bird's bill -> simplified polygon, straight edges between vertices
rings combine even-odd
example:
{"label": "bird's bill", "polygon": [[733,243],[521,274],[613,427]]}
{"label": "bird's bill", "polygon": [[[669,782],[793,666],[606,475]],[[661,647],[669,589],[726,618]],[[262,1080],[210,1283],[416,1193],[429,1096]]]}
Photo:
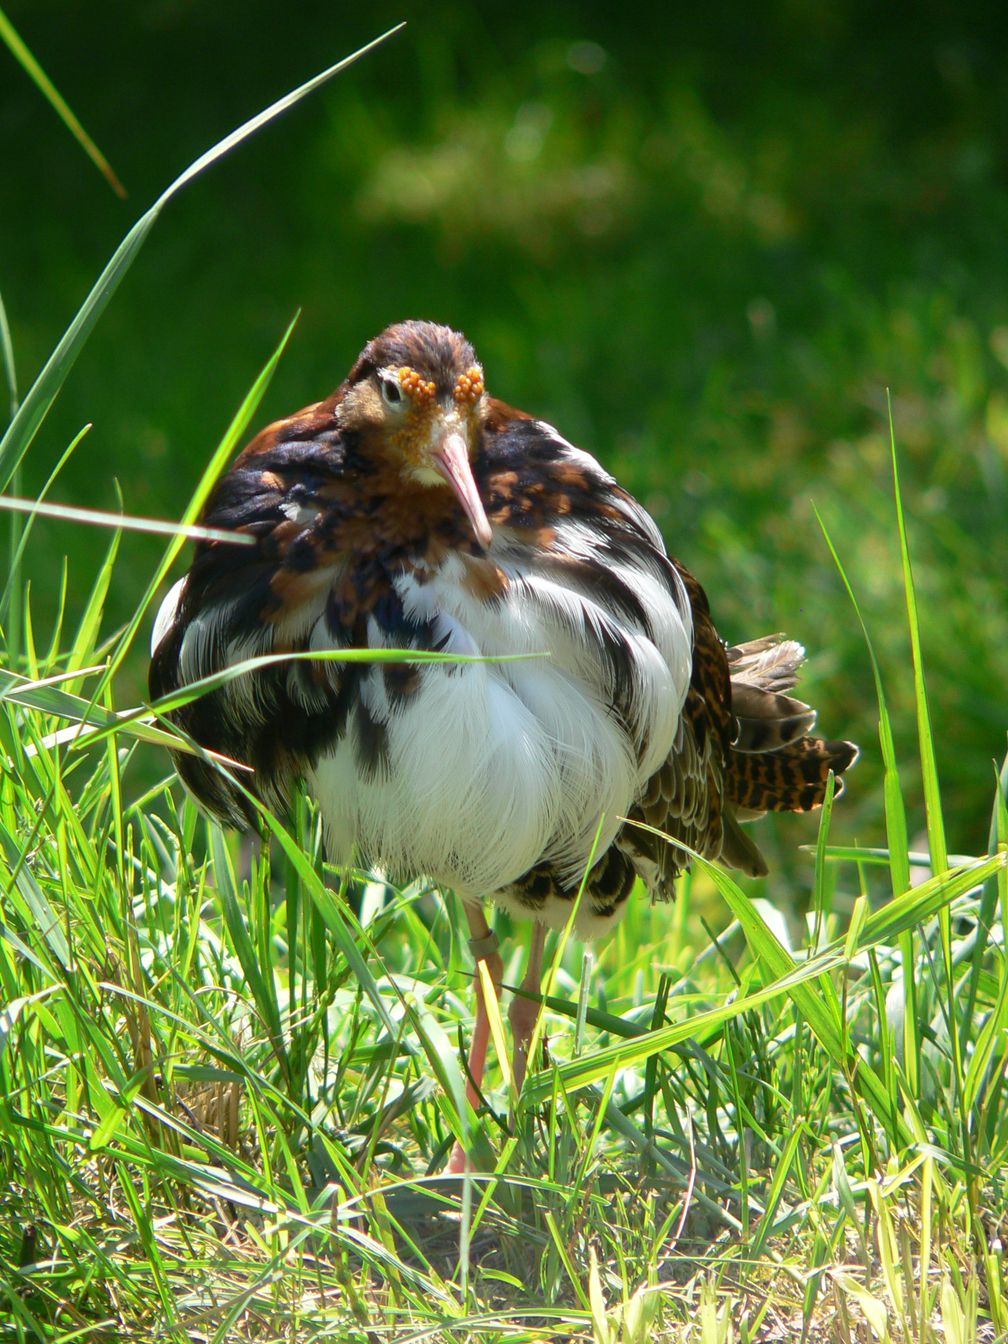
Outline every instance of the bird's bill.
{"label": "bird's bill", "polygon": [[472,527],[477,540],[484,550],[489,548],[492,538],[492,531],[472,473],[467,443],[461,432],[453,429],[445,432],[432,453],[432,463],[453,489]]}

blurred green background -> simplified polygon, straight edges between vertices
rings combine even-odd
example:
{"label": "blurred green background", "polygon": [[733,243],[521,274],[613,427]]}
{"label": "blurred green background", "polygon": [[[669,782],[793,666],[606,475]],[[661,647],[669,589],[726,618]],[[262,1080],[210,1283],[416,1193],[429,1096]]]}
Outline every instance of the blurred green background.
{"label": "blurred green background", "polygon": [[[786,627],[812,654],[805,685],[828,734],[857,736],[865,750],[833,834],[882,842],[875,698],[862,636],[812,512],[818,504],[864,608],[893,708],[914,829],[920,824],[911,681],[891,497],[885,388],[892,390],[951,847],[972,852],[986,845],[994,764],[1005,752],[1005,513],[1008,446],[1008,97],[1006,31],[999,7],[849,3],[527,5],[199,3],[165,0],[77,5],[37,0],[6,5],[11,20],[126,183],[129,200],[116,200],[7,52],[0,50],[0,278],[23,388],[29,383],[128,227],[187,162],[269,101],[402,18],[407,30],[197,181],[166,211],[85,351],[25,463],[25,492],[36,490],[79,427],[94,424],[53,494],[56,499],[114,508],[117,479],[128,511],[177,518],[223,429],[296,308],[303,315],[262,410],[260,424],[335,387],[363,342],[393,318],[425,315],[463,328],[478,347],[493,392],[548,419],[607,464],[652,510],[673,549],[706,584],[721,632],[731,641]],[[53,612],[60,556],[71,556],[71,606],[85,597],[108,536],[67,524],[39,526],[28,564],[40,643]],[[111,603],[120,620],[134,608],[161,546],[127,536]],[[815,836],[812,823],[760,832],[772,860]],[[143,694],[139,651],[120,698]]]}

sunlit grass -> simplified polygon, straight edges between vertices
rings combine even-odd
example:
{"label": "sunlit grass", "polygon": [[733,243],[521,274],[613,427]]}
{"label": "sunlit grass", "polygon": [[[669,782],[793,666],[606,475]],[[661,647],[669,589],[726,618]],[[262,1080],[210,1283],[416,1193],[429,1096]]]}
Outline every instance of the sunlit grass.
{"label": "sunlit grass", "polygon": [[[703,864],[672,909],[634,901],[590,978],[584,1027],[577,1027],[581,950],[571,943],[558,966],[546,1020],[551,1063],[533,1074],[510,1123],[506,1091],[491,1070],[486,1112],[465,1115],[458,1047],[471,1022],[471,970],[450,923],[453,907],[419,886],[400,893],[366,885],[355,919],[324,862],[316,815],[303,805],[292,830],[272,818],[273,844],[244,858],[171,784],[132,797],[137,745],[120,733],[86,749],[51,744],[61,705],[5,699],[0,745],[8,762],[0,798],[0,836],[8,874],[3,897],[0,1154],[8,1193],[1,1241],[11,1338],[67,1339],[86,1322],[128,1338],[225,1339],[366,1338],[369,1328],[401,1339],[730,1339],[807,1328],[810,1338],[864,1338],[865,1323],[891,1339],[995,1338],[1008,1327],[1002,1254],[1008,1131],[1003,1102],[1008,998],[1003,932],[1007,891],[1003,848],[927,877],[923,855],[832,851],[824,828],[807,868],[809,918],[782,919],[773,886],[744,888]],[[84,641],[76,630],[31,661],[38,682],[103,661],[93,612]],[[484,1173],[470,1183],[433,1178],[456,1135],[471,1143]],[[915,885],[866,902],[864,878],[913,870]],[[1004,835],[1005,807],[998,793],[991,842]]]}
{"label": "sunlit grass", "polygon": [[[1002,1254],[1008,1121],[1004,1104],[1008,987],[1004,950],[1006,806],[999,786],[991,816],[991,854],[946,860],[939,840],[927,856],[909,853],[900,780],[888,752],[887,815],[869,849],[830,846],[828,805],[799,890],[744,883],[699,862],[673,908],[635,900],[585,981],[581,948],[570,942],[557,963],[544,1023],[549,1050],[510,1114],[503,1074],[490,1067],[486,1108],[472,1115],[464,1100],[459,1049],[470,1027],[472,983],[452,904],[420,885],[398,893],[357,875],[353,915],[345,878],[326,867],[317,815],[306,800],[290,825],[264,813],[264,842],[246,851],[199,816],[171,779],[137,791],[135,723],[118,721],[107,676],[139,620],[110,642],[101,636],[103,604],[119,560],[111,546],[79,625],[40,639],[26,593],[20,658],[2,687],[0,833],[6,868],[0,953],[0,1162],[8,1194],[0,1237],[10,1338],[63,1340],[83,1327],[175,1339],[367,1337],[526,1340],[753,1339],[782,1328],[814,1338],[891,1339],[994,1338],[1008,1329]],[[465,1181],[434,1176],[456,1137],[471,1145],[481,1174]],[[518,928],[506,946],[508,983],[521,978]],[[924,771],[934,771],[927,714],[919,715]],[[100,725],[97,741],[67,737],[67,721]],[[787,822],[790,843],[815,840],[806,822]],[[885,700],[880,697],[882,743],[890,736]]]}

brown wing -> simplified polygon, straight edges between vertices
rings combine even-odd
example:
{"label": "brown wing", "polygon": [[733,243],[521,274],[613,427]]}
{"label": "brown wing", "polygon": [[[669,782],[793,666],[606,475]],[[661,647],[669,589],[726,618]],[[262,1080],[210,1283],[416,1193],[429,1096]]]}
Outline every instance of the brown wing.
{"label": "brown wing", "polygon": [[689,572],[673,560],[687,590],[693,611],[694,643],[692,678],[675,747],[658,772],[650,779],[630,819],[645,822],[674,843],[630,825],[618,840],[658,898],[671,897],[675,879],[690,857],[673,842],[681,841],[694,851],[755,876],[767,873],[766,863],[755,845],[739,824],[768,811],[810,811],[823,803],[830,771],[837,777],[836,794],[843,791],[842,773],[857,760],[857,747],[848,741],[828,741],[808,734],[817,717],[807,704],[785,693],[794,687],[804,651],[800,645],[775,634],[727,649],[712,624],[705,592]]}
{"label": "brown wing", "polygon": [[724,831],[723,809],[726,773],[733,732],[729,667],[726,649],[711,621],[708,600],[700,584],[680,563],[672,560],[691,601],[694,636],[692,674],[676,741],[668,758],[648,782],[636,808],[630,815],[632,821],[643,821],[663,834],[659,837],[636,826],[625,827],[619,841],[630,853],[657,898],[671,899],[675,878],[689,862],[689,854],[664,840],[680,841],[705,857],[716,858],[722,856]]}

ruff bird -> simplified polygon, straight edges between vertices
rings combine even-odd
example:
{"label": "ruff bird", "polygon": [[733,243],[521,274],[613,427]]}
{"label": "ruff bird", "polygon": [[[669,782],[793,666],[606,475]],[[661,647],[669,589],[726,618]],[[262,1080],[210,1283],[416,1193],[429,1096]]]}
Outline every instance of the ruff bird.
{"label": "ruff bird", "polygon": [[[369,341],[334,394],[259,432],[215,486],[202,516],[204,525],[251,535],[254,547],[202,541],[188,572],[165,597],[154,629],[150,689],[155,698],[258,654],[360,649],[433,651],[486,661],[388,662],[290,661],[237,677],[172,715],[194,742],[252,767],[248,787],[266,805],[282,812],[299,781],[318,802],[331,858],[379,869],[393,881],[425,877],[462,898],[473,954],[499,988],[503,966],[483,905],[489,899],[533,925],[527,973],[510,1007],[516,1084],[520,1087],[538,1006],[545,931],[564,926],[583,882],[575,923],[579,937],[593,938],[618,920],[638,876],[653,898],[668,899],[691,850],[753,875],[766,872],[765,860],[739,824],[769,810],[806,811],[822,803],[831,771],[838,779],[857,757],[854,744],[813,737],[814,711],[790,695],[804,651],[778,634],[728,648],[716,632],[702,586],[667,550],[649,513],[594,459],[548,424],[489,395],[475,350],[461,333],[427,321],[405,321]],[[175,763],[188,789],[221,821],[245,828],[257,823],[247,796],[207,760],[181,753]],[[466,1090],[474,1108],[480,1097],[490,1026],[479,975]],[[457,1144],[448,1170],[461,1171],[467,1158]]]}

